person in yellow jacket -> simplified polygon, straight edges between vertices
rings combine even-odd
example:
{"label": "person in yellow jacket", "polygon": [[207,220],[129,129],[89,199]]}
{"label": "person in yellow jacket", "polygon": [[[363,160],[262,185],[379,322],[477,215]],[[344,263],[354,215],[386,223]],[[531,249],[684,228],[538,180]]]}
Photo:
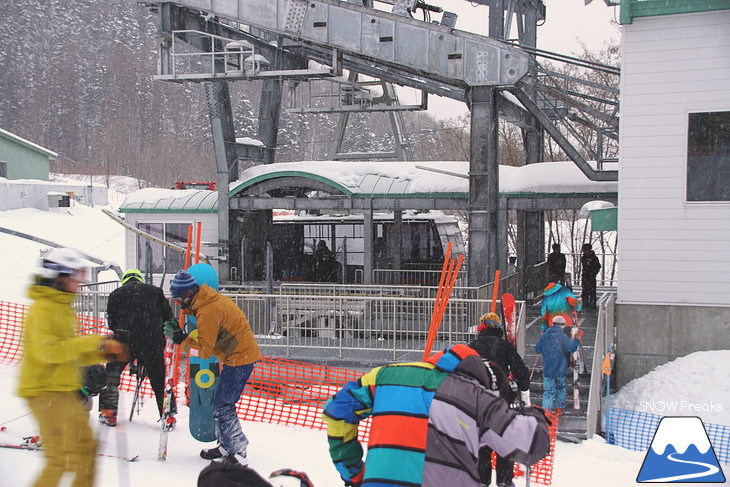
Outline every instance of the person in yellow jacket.
{"label": "person in yellow jacket", "polygon": [[32,414],[38,422],[46,463],[44,468],[33,485],[37,487],[55,487],[68,472],[73,475],[73,487],[94,486],[96,456],[96,442],[89,424],[89,416],[79,393],[83,385],[82,372],[84,366],[100,363],[113,358],[122,359],[127,356],[126,347],[115,340],[97,335],[79,335],[75,334],[76,315],[72,305],[81,283],[85,281],[88,262],[72,249],[58,248],[49,251],[43,255],[35,277],[35,284],[30,286],[29,294],[33,302],[24,318],[23,341],[24,352],[20,368],[18,395],[26,399]]}
{"label": "person in yellow jacket", "polygon": [[246,452],[248,440],[241,428],[237,414],[236,405],[260,355],[259,347],[244,312],[228,297],[221,294],[206,284],[198,285],[191,274],[182,269],[172,280],[170,290],[173,299],[187,315],[195,316],[197,326],[197,334],[188,335],[174,319],[165,323],[165,333],[176,344],[204,359],[214,354],[222,364],[219,386],[215,393],[213,411],[218,447],[202,450],[200,456],[205,459],[247,465]]}

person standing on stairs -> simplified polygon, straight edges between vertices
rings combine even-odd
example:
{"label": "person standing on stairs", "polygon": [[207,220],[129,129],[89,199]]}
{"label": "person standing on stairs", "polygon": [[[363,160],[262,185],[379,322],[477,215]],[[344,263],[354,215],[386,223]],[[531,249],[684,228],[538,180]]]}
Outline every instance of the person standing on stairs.
{"label": "person standing on stairs", "polygon": [[[518,399],[509,384],[499,385],[500,394],[514,409],[514,405],[525,406],[530,406],[530,372],[514,346],[504,338],[503,326],[499,317],[496,313],[487,313],[481,317],[477,330],[478,334],[476,339],[470,342],[469,346],[478,352],[487,367],[491,363],[497,365],[505,375],[504,382],[508,382],[506,376],[511,374],[520,392]],[[497,487],[513,487],[514,462],[497,454],[496,467]],[[491,482],[492,470],[491,454],[493,449],[486,446],[479,449],[478,468],[480,479],[483,485],[489,486]]]}
{"label": "person standing on stairs", "polygon": [[552,321],[552,325],[540,337],[534,349],[543,355],[543,383],[544,387],[542,405],[543,409],[564,409],[566,404],[566,379],[568,372],[568,365],[569,355],[578,349],[583,332],[579,331],[575,339],[571,339],[564,333],[563,328],[566,324],[565,318],[561,316],[555,316]]}
{"label": "person standing on stairs", "polygon": [[564,318],[563,323],[572,324],[572,316],[574,311],[581,311],[581,305],[570,289],[556,282],[552,282],[544,289],[541,307],[541,314],[542,318],[541,329],[544,333],[550,327],[555,317],[560,316]]}
{"label": "person standing on stairs", "polygon": [[592,248],[591,243],[584,243],[581,249],[581,276],[582,298],[584,309],[592,310],[596,310],[596,279],[601,267],[599,260]]}
{"label": "person standing on stairs", "polygon": [[564,285],[565,283],[566,255],[561,252],[561,248],[559,243],[554,243],[552,246],[552,252],[548,255],[547,262],[549,278],[548,276],[549,282],[555,282]]}

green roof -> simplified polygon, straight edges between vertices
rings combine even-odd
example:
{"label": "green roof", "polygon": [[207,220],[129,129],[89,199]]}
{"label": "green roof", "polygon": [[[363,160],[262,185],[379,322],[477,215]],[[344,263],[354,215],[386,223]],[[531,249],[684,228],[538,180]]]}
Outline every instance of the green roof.
{"label": "green roof", "polygon": [[54,159],[58,159],[58,154],[34,143],[24,139],[16,135],[2,129],[0,129],[0,137],[10,140],[20,145],[24,146],[49,158]]}
{"label": "green roof", "polygon": [[620,13],[620,24],[628,24],[632,23],[634,18],[641,17],[647,17],[677,14],[701,12],[730,9],[730,0],[621,0]]}
{"label": "green roof", "polygon": [[591,231],[616,231],[618,228],[618,207],[613,207],[611,208],[603,208],[590,210],[591,226]]}
{"label": "green roof", "polygon": [[177,190],[154,188],[147,188],[129,194],[118,210],[123,213],[217,213],[218,207],[218,192],[207,190]]}

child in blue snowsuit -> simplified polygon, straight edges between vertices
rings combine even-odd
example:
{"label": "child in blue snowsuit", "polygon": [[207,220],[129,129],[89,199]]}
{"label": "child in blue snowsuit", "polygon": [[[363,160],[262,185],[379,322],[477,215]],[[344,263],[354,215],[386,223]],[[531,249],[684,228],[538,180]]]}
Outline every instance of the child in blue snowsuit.
{"label": "child in blue snowsuit", "polygon": [[551,326],[541,335],[535,347],[536,351],[543,355],[543,381],[544,387],[542,405],[543,409],[564,409],[566,402],[566,377],[568,373],[568,360],[567,355],[576,351],[580,343],[580,331],[578,337],[571,339],[564,333],[563,326],[566,320],[561,316],[554,316]]}

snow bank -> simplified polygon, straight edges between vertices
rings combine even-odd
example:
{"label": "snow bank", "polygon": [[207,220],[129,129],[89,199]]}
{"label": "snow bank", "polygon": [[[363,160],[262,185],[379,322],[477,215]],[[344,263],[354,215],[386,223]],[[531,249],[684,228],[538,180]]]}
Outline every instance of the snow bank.
{"label": "snow bank", "polygon": [[635,410],[667,416],[698,416],[705,422],[730,425],[730,383],[727,379],[730,362],[730,350],[696,352],[657,367],[646,375],[633,380],[624,386],[615,396],[611,397],[611,407]]}

